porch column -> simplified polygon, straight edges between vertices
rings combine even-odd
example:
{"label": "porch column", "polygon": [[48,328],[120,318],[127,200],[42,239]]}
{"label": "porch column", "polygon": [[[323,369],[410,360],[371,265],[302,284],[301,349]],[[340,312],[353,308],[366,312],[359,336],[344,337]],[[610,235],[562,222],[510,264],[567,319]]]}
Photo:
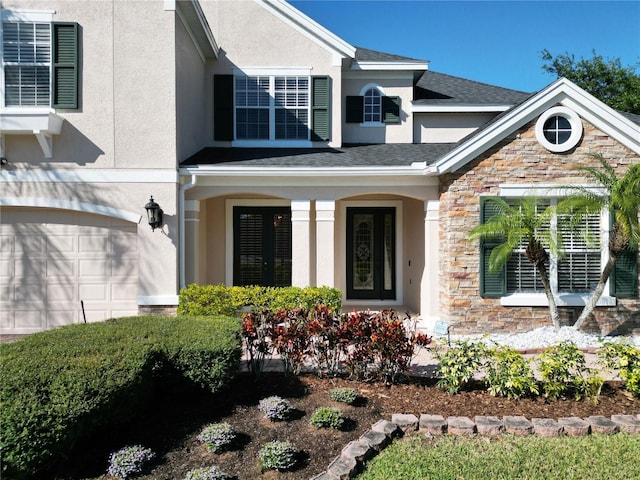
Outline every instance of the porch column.
{"label": "porch column", "polygon": [[291,207],[292,237],[292,286],[305,287],[310,285],[310,216],[310,200],[291,200]]}
{"label": "porch column", "polygon": [[199,239],[200,233],[199,229],[200,215],[200,201],[194,200],[187,200],[185,203],[185,218],[184,222],[185,234],[185,246],[185,282],[187,286],[192,283],[197,283],[200,278],[200,262],[198,257],[199,253]]}
{"label": "porch column", "polygon": [[439,273],[440,269],[439,264],[440,253],[439,230],[439,200],[424,201],[425,218],[424,216],[424,223],[425,236],[424,234],[425,262],[424,271],[422,276],[420,292],[420,313],[424,319],[439,317],[440,311]]}
{"label": "porch column", "polygon": [[335,253],[334,248],[335,238],[334,234],[335,224],[335,201],[331,200],[316,200],[316,286],[323,286],[334,287],[335,271]]}

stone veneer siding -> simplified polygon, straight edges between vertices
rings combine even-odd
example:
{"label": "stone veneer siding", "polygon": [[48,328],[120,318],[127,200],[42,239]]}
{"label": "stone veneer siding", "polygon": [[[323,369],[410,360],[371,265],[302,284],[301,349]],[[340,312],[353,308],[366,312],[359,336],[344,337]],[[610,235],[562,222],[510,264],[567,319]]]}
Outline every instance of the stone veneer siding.
{"label": "stone veneer siding", "polygon": [[[583,137],[576,148],[563,154],[552,153],[539,144],[535,135],[535,121],[531,122],[458,171],[442,176],[440,187],[440,226],[441,318],[453,325],[452,332],[474,332],[489,333],[526,331],[551,324],[547,307],[502,307],[499,299],[481,298],[479,294],[479,244],[466,240],[466,234],[479,222],[479,196],[498,196],[501,184],[534,183],[559,184],[586,183],[587,179],[577,170],[579,166],[599,165],[588,153],[601,153],[622,175],[629,165],[640,161],[639,157],[625,147],[583,120]],[[619,299],[616,307],[598,307],[595,314],[604,334],[614,331],[640,333],[640,299]],[[560,308],[562,324],[572,324],[581,312],[582,307]],[[585,327],[590,330],[600,332],[599,327],[592,318]]]}

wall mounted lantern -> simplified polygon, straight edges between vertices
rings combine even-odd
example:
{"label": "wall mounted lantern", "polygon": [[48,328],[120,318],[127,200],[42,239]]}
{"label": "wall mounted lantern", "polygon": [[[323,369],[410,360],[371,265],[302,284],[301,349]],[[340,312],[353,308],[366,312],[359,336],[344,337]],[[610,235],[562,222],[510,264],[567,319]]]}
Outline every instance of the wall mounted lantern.
{"label": "wall mounted lantern", "polygon": [[153,231],[157,228],[162,227],[163,223],[163,211],[158,204],[154,201],[151,195],[149,202],[145,206],[147,213],[149,225],[150,225]]}

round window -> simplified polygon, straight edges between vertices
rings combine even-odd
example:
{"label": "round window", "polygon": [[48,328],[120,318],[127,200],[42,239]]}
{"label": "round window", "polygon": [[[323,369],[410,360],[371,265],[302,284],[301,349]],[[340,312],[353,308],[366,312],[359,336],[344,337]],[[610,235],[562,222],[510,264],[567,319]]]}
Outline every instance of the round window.
{"label": "round window", "polygon": [[577,145],[582,136],[582,122],[576,113],[565,107],[553,107],[540,116],[536,124],[536,135],[539,142],[547,149],[553,152],[564,152],[569,150]]}

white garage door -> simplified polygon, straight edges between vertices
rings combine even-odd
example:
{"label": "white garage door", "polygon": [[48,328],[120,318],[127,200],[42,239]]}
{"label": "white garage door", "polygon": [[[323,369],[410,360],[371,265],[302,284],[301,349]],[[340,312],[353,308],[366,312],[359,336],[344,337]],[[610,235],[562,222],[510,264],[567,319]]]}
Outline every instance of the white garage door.
{"label": "white garage door", "polygon": [[[0,212],[0,328],[3,333],[29,333],[68,324],[99,321],[111,318],[137,314],[137,225],[119,219],[68,210],[3,207]],[[84,303],[84,316],[80,302]]]}

